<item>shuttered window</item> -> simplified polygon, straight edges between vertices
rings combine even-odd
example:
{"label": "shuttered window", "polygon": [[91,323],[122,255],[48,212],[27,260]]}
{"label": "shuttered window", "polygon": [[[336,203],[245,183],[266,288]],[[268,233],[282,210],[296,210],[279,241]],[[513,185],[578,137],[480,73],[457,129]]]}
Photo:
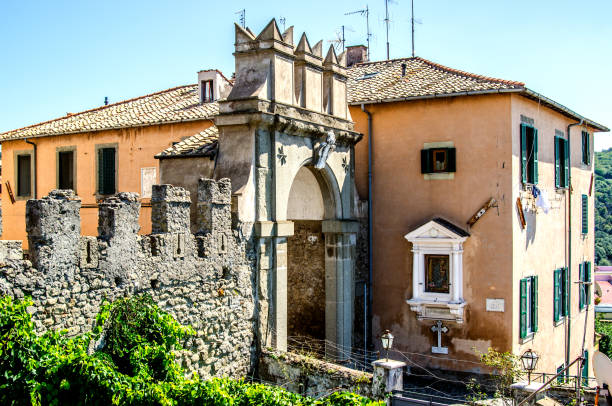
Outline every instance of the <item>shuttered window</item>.
{"label": "shuttered window", "polygon": [[115,158],[116,150],[112,147],[107,148],[98,148],[98,193],[104,195],[116,193],[116,162]]}
{"label": "shuttered window", "polygon": [[532,126],[522,123],[520,128],[521,136],[521,174],[523,183],[538,184],[538,130]]}
{"label": "shuttered window", "polygon": [[553,276],[554,280],[553,287],[553,309],[554,321],[557,322],[568,315],[568,300],[567,289],[568,285],[567,274],[568,276],[567,268],[561,268],[554,271]]}
{"label": "shuttered window", "polygon": [[591,276],[591,262],[587,261],[579,264],[579,280],[584,283],[580,283],[579,302],[579,309],[581,310],[585,308],[590,303],[591,299],[590,294],[591,290],[590,288]]}
{"label": "shuttered window", "polygon": [[27,197],[31,196],[32,175],[31,166],[31,155],[17,155],[17,196],[22,197]]}
{"label": "shuttered window", "polygon": [[456,172],[456,148],[430,148],[421,150],[421,173],[425,174],[434,173],[443,173]]}
{"label": "shuttered window", "polygon": [[568,144],[567,140],[559,136],[555,136],[554,140],[555,144],[555,186],[558,188],[564,188],[568,187],[569,183],[569,151]]}
{"label": "shuttered window", "polygon": [[583,235],[588,233],[588,223],[589,225],[588,216],[588,204],[589,204],[587,195],[583,194],[582,197],[582,202],[581,206],[582,210],[581,227],[581,231]]}
{"label": "shuttered window", "polygon": [[532,277],[521,279],[520,284],[520,337],[524,338],[538,330],[538,276],[532,276]]}
{"label": "shuttered window", "polygon": [[585,350],[583,354],[584,360],[582,368],[582,377],[584,380],[584,382],[582,382],[583,386],[588,386],[588,377],[589,359],[589,355],[588,350]]}
{"label": "shuttered window", "polygon": [[590,154],[591,156],[590,149],[591,151],[590,142],[590,135],[588,132],[584,131],[582,133],[582,163],[586,165],[590,165]]}
{"label": "shuttered window", "polygon": [[557,383],[560,384],[564,383],[564,374],[562,373],[565,367],[565,365],[563,364],[559,366],[556,371],[558,375],[557,378]]}

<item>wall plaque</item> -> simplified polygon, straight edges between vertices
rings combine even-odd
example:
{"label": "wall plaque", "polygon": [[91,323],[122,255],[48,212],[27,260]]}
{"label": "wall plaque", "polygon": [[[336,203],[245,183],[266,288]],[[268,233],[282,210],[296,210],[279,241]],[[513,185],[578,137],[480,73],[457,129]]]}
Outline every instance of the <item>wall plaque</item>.
{"label": "wall plaque", "polygon": [[505,310],[505,300],[503,299],[497,299],[487,298],[486,301],[486,311],[497,312],[504,312]]}

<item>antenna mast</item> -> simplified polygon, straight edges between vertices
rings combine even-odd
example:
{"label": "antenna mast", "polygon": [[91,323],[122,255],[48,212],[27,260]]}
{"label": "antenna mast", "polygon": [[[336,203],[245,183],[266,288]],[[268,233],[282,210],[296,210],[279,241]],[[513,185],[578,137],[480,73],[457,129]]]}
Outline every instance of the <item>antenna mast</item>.
{"label": "antenna mast", "polygon": [[388,1],[390,0],[385,0],[385,10],[386,16],[384,22],[385,20],[386,26],[386,44],[387,56],[387,60],[391,59],[390,58],[389,47],[389,25],[390,19],[389,21],[388,5]]}
{"label": "antenna mast", "polygon": [[243,9],[235,13],[240,15],[239,20],[242,27],[243,28],[247,27],[246,26],[245,9]]}
{"label": "antenna mast", "polygon": [[348,12],[344,14],[346,15],[359,14],[366,17],[366,26],[367,40],[366,38],[367,44],[367,57],[369,61],[370,59],[370,38],[372,35],[370,31],[369,22],[369,8],[367,4],[366,3],[366,8],[361,10],[357,10],[352,12]]}
{"label": "antenna mast", "polygon": [[415,55],[415,53],[414,48],[415,50],[414,41],[414,21],[415,23],[414,16],[414,0],[411,0],[411,19],[412,39],[412,57],[416,56]]}

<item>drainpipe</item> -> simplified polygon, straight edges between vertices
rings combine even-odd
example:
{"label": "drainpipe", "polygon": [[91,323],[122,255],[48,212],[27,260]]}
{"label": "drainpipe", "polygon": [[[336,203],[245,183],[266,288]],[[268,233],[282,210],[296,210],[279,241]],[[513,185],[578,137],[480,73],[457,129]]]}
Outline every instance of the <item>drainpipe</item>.
{"label": "drainpipe", "polygon": [[[368,115],[368,267],[367,302],[367,315],[368,325],[372,328],[371,319],[372,321],[372,301],[373,261],[373,194],[372,177],[373,159],[372,161],[373,144],[372,114],[366,109],[364,104],[361,104],[361,110]],[[364,341],[367,347],[368,342],[367,339],[368,337],[367,330],[364,334]],[[370,336],[370,346],[374,343]]]}
{"label": "drainpipe", "polygon": [[566,287],[566,291],[568,300],[568,311],[566,327],[566,348],[565,365],[568,365],[570,361],[571,323],[571,290],[572,250],[572,211],[571,198],[572,190],[571,173],[572,169],[571,158],[571,140],[570,131],[573,126],[581,126],[584,120],[582,119],[577,123],[572,123],[567,126],[568,144],[568,190],[568,256],[567,254],[568,262],[567,267],[568,271]]}
{"label": "drainpipe", "polygon": [[25,142],[33,146],[33,169],[34,167],[33,176],[33,198],[37,200],[37,144],[27,139],[25,139]]}

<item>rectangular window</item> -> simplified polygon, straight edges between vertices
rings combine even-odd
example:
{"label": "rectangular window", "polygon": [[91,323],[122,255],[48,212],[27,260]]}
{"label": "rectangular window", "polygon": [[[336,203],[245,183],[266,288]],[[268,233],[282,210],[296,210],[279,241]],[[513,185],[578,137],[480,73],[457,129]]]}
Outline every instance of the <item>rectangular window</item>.
{"label": "rectangular window", "polygon": [[536,184],[538,183],[538,130],[530,125],[522,123],[521,126],[521,169],[522,181],[523,183]]}
{"label": "rectangular window", "polygon": [[555,186],[558,188],[567,188],[569,185],[569,154],[568,141],[561,137],[555,136]]}
{"label": "rectangular window", "polygon": [[590,165],[590,154],[591,156],[590,147],[590,135],[588,132],[584,131],[582,133],[582,163],[586,165]]}
{"label": "rectangular window", "polygon": [[425,255],[426,272],[425,273],[425,291],[433,293],[450,293],[450,288],[449,255]]}
{"label": "rectangular window", "polygon": [[579,264],[579,279],[581,283],[579,293],[579,309],[581,310],[585,308],[589,304],[591,300],[590,293],[591,271],[591,261],[587,261]]}
{"label": "rectangular window", "polygon": [[568,315],[568,275],[567,268],[561,268],[554,271],[553,275],[554,279],[553,290],[554,301],[553,308],[554,321],[557,322]]}
{"label": "rectangular window", "polygon": [[581,207],[582,211],[581,226],[581,230],[582,234],[587,234],[588,232],[588,226],[589,222],[588,215],[588,203],[589,205],[588,196],[584,194],[582,196],[582,202]]}
{"label": "rectangular window", "polygon": [[105,195],[116,193],[116,151],[114,147],[98,148],[98,194]]}
{"label": "rectangular window", "polygon": [[421,149],[421,173],[425,174],[432,173],[445,173],[456,172],[456,148],[430,148],[430,149]]}
{"label": "rectangular window", "polygon": [[17,155],[17,197],[27,197],[31,196],[32,176],[32,170],[31,165],[32,159],[31,155]]}
{"label": "rectangular window", "polygon": [[538,277],[536,276],[525,278],[520,280],[520,337],[525,338],[531,334],[537,332],[538,318]]}
{"label": "rectangular window", "polygon": [[201,84],[201,93],[202,91],[201,98],[202,102],[210,102],[214,101],[213,84],[213,80],[208,80],[210,81],[202,81]]}
{"label": "rectangular window", "polygon": [[74,190],[74,151],[58,151],[58,189],[70,189]]}
{"label": "rectangular window", "polygon": [[560,375],[557,376],[557,383],[559,384],[563,384],[565,380],[564,379],[563,373],[562,373],[565,367],[565,364],[562,364],[558,367],[557,368],[556,373]]}

